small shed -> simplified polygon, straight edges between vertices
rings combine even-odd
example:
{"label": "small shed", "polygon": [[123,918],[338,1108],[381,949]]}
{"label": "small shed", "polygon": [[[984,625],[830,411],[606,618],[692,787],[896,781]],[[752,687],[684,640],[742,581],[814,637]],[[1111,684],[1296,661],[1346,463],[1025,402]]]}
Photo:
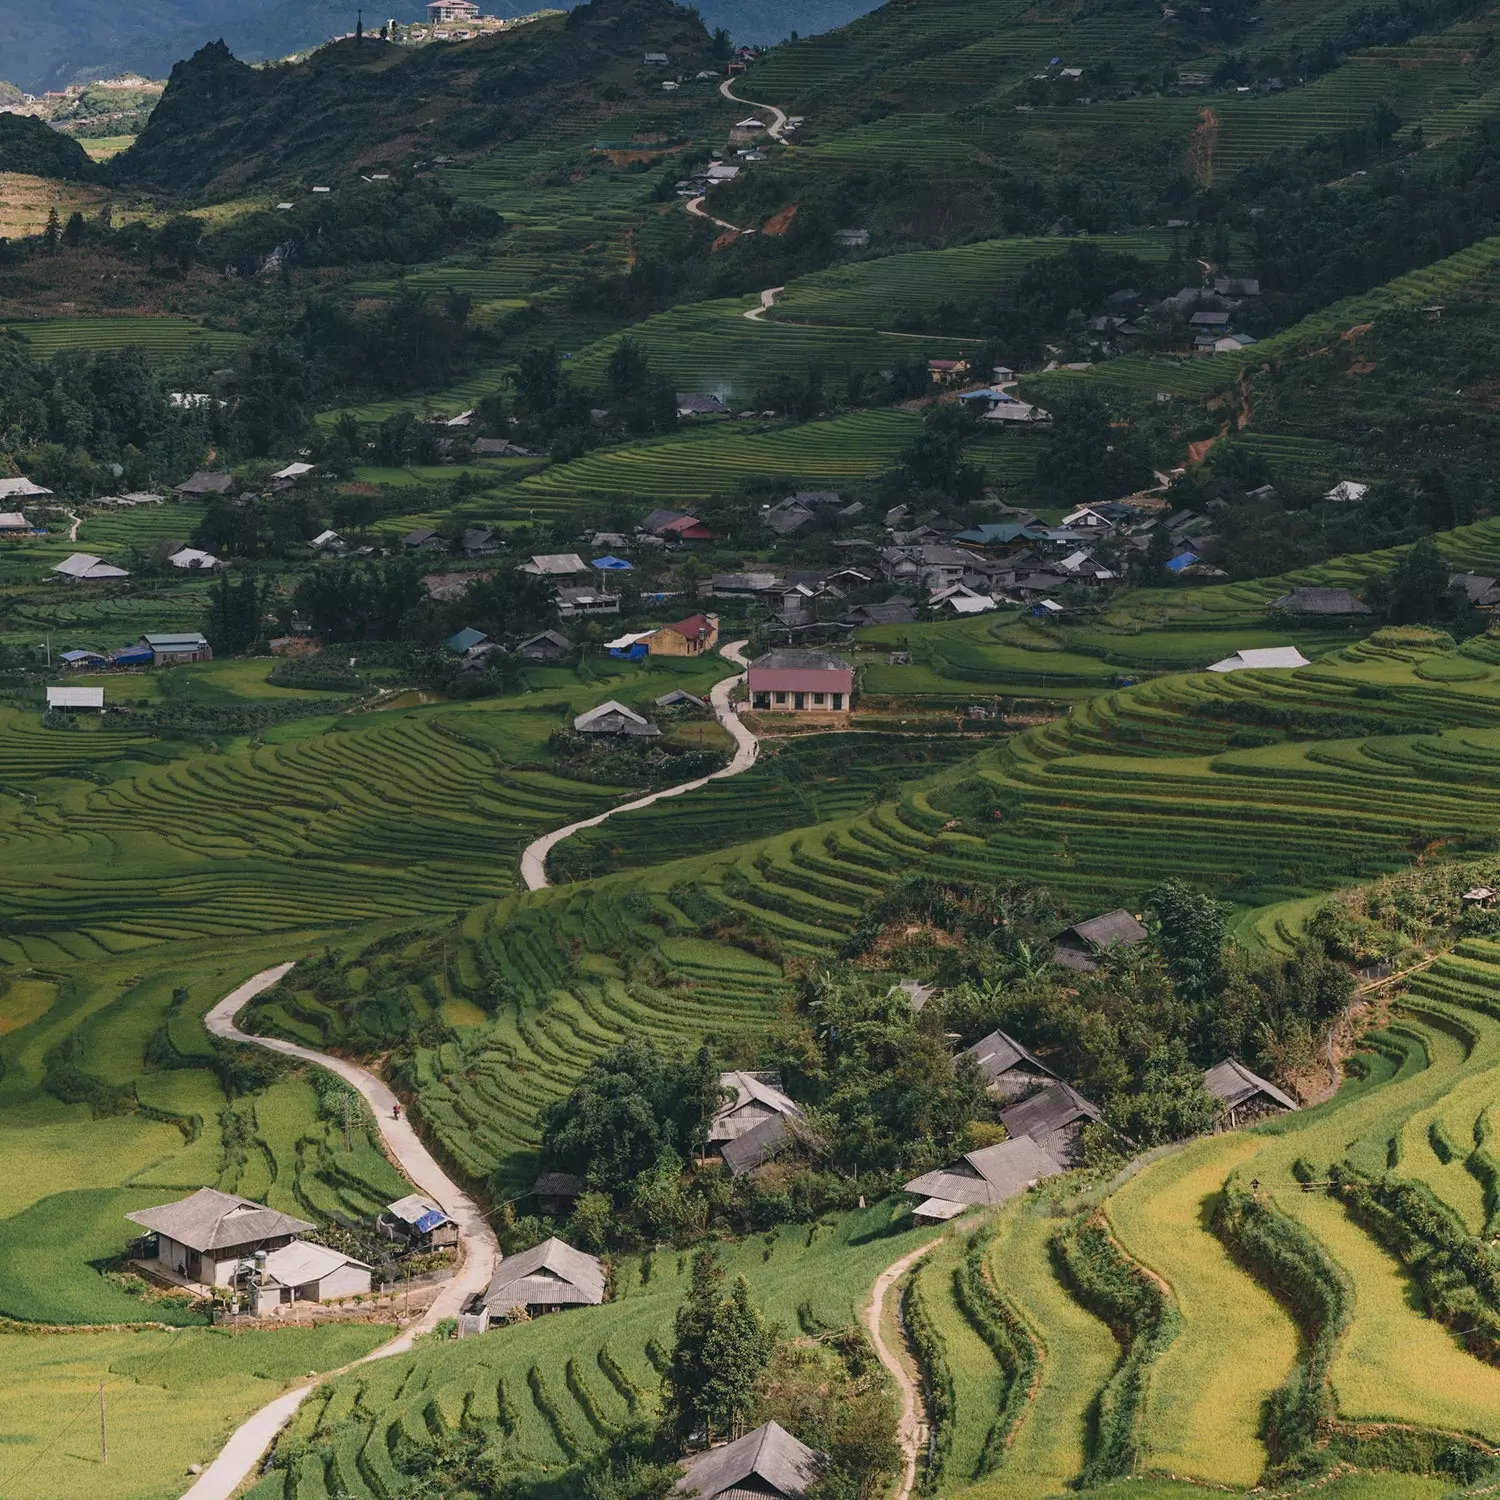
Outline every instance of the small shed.
{"label": "small shed", "polygon": [[1293,1098],[1274,1084],[1256,1074],[1232,1056],[1204,1072],[1204,1089],[1223,1105],[1221,1128],[1232,1129],[1269,1116],[1297,1110],[1299,1106]]}
{"label": "small shed", "polygon": [[555,630],[547,630],[524,640],[516,646],[514,654],[522,660],[539,663],[564,661],[571,653],[573,648],[567,637]]}
{"label": "small shed", "polygon": [[369,1293],[372,1285],[371,1266],[329,1247],[297,1239],[279,1249],[254,1256],[251,1286],[251,1300],[254,1313],[263,1316],[276,1307],[300,1301],[324,1302]]}
{"label": "small shed", "polygon": [[1209,672],[1221,673],[1245,670],[1293,669],[1310,665],[1310,663],[1295,646],[1268,648],[1246,648],[1206,667]]}
{"label": "small shed", "polygon": [[388,1205],[381,1220],[381,1226],[389,1236],[405,1241],[409,1248],[433,1248],[456,1245],[458,1241],[457,1226],[438,1204],[420,1193],[413,1193]]}

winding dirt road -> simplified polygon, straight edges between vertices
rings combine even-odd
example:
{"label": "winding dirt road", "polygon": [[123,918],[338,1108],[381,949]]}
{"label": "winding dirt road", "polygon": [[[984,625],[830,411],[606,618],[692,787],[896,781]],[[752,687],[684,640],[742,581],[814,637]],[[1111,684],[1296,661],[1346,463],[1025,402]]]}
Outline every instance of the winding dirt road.
{"label": "winding dirt road", "polygon": [[[911,1268],[942,1241],[937,1238],[898,1260],[884,1270],[876,1280],[865,1315],[866,1327],[879,1360],[895,1381],[900,1397],[898,1440],[902,1453],[902,1472],[892,1500],[910,1500],[916,1484],[918,1458],[928,1438],[928,1428],[918,1382],[909,1367],[887,1343],[882,1326],[887,1297]],[[898,1305],[895,1320],[898,1327],[903,1323]]]}
{"label": "winding dirt road", "polygon": [[358,1361],[317,1377],[281,1395],[255,1413],[236,1430],[215,1459],[186,1492],[182,1500],[229,1500],[247,1479],[308,1394],[319,1385],[357,1365],[408,1351],[418,1335],[431,1330],[444,1318],[455,1317],[472,1295],[486,1287],[501,1256],[496,1238],[478,1205],[455,1185],[430,1154],[405,1115],[393,1117],[396,1096],[381,1079],[354,1064],[281,1039],[245,1034],[234,1024],[238,1013],[252,998],[279,982],[294,965],[287,963],[259,973],[234,990],[205,1016],[206,1030],[221,1039],[264,1048],[323,1067],[351,1085],[368,1101],[385,1147],[399,1169],[417,1189],[436,1202],[458,1227],[462,1257],[461,1266],[420,1320]]}
{"label": "winding dirt road", "polygon": [[752,229],[745,229],[718,218],[707,211],[703,206],[706,199],[701,195],[686,201],[685,206],[687,213],[706,220],[728,232],[736,234],[752,234],[756,232]]}
{"label": "winding dirt road", "polygon": [[[578,831],[597,826],[619,813],[641,809],[659,801],[699,789],[712,781],[741,774],[756,763],[760,742],[740,721],[730,702],[730,692],[744,677],[743,671],[716,683],[710,691],[710,700],[719,721],[736,741],[736,753],[728,766],[709,775],[648,794],[588,819],[578,821],[543,835],[527,846],[521,855],[520,871],[527,890],[538,890],[550,886],[545,870],[546,858],[552,848]],[[741,640],[720,646],[720,654],[739,667],[747,669],[750,663],[742,652],[748,641]]]}

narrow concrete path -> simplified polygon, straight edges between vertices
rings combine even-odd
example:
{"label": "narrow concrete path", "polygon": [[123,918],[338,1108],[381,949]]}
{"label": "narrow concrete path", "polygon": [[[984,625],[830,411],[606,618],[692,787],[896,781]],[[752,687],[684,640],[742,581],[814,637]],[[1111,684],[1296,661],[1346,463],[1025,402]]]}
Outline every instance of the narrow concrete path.
{"label": "narrow concrete path", "polygon": [[732,79],[725,79],[720,86],[721,95],[732,102],[768,112],[774,117],[767,128],[767,133],[772,138],[784,144],[784,135],[789,120],[784,111],[774,105],[744,98],[734,93],[732,87]]}
{"label": "narrow concrete path", "polygon": [[785,286],[778,286],[763,290],[759,295],[759,306],[746,310],[743,315],[746,320],[755,321],[760,321],[765,317],[766,313],[774,307],[777,297],[785,290]]}
{"label": "narrow concrete path", "polygon": [[[529,844],[522,853],[520,867],[523,882],[528,890],[539,890],[551,885],[545,870],[547,855],[556,845],[581,830],[597,826],[619,813],[641,809],[662,800],[696,790],[712,781],[741,774],[755,764],[760,742],[741,722],[730,702],[730,693],[745,675],[741,672],[722,680],[711,688],[710,699],[717,718],[736,741],[737,749],[729,765],[707,776],[648,794],[588,819],[575,822],[543,835]],[[720,654],[739,667],[747,669],[750,663],[742,652],[748,641],[741,640],[721,645]]]}
{"label": "narrow concrete path", "polygon": [[[928,1439],[928,1426],[918,1383],[910,1367],[888,1344],[882,1326],[887,1298],[891,1291],[917,1262],[933,1251],[942,1240],[936,1239],[901,1258],[885,1269],[876,1280],[866,1312],[866,1326],[879,1360],[895,1381],[900,1397],[898,1440],[902,1454],[902,1472],[892,1500],[909,1500],[915,1488],[919,1456]],[[897,1327],[903,1326],[899,1304],[894,1310]]]}
{"label": "narrow concrete path", "polygon": [[431,1330],[444,1318],[455,1317],[473,1294],[486,1288],[500,1257],[496,1238],[478,1205],[455,1185],[430,1154],[405,1115],[395,1119],[396,1096],[381,1079],[354,1064],[278,1038],[256,1036],[243,1032],[234,1024],[238,1013],[252,998],[279,982],[294,966],[286,963],[259,973],[234,990],[205,1016],[206,1030],[221,1039],[264,1048],[323,1067],[346,1081],[369,1102],[384,1145],[397,1166],[416,1188],[436,1202],[458,1227],[463,1258],[455,1276],[441,1287],[436,1299],[421,1319],[358,1361],[317,1377],[281,1395],[256,1412],[235,1431],[217,1457],[186,1492],[183,1500],[229,1500],[247,1479],[308,1394],[319,1385],[357,1365],[408,1351],[418,1335]]}
{"label": "narrow concrete path", "polygon": [[745,229],[718,218],[702,207],[706,199],[701,195],[686,201],[685,205],[687,213],[708,221],[728,232],[739,234],[752,234],[756,232],[752,229]]}

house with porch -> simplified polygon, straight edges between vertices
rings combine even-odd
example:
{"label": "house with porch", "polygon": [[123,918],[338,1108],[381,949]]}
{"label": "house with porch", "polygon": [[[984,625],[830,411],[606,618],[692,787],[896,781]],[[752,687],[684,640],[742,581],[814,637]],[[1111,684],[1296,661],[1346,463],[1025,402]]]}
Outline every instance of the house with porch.
{"label": "house with porch", "polygon": [[831,652],[813,649],[780,649],[766,653],[752,662],[747,675],[751,706],[757,711],[846,717],[851,707],[854,673],[850,663]]}
{"label": "house with porch", "polygon": [[156,1271],[169,1281],[191,1283],[207,1288],[232,1285],[241,1269],[253,1265],[257,1254],[279,1251],[316,1226],[257,1202],[205,1187],[182,1200],[126,1214],[127,1219],[149,1232],[134,1259],[145,1271]]}
{"label": "house with porch", "polygon": [[479,1302],[487,1319],[505,1319],[522,1311],[533,1317],[567,1307],[601,1305],[604,1300],[606,1284],[602,1263],[595,1257],[577,1249],[554,1237],[524,1252],[503,1258]]}

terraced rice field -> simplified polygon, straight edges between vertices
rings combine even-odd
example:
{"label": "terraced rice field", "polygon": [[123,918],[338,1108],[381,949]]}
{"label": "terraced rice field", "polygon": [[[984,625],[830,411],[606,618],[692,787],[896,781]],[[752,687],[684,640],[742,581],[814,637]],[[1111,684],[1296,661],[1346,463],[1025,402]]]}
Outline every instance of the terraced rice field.
{"label": "terraced rice field", "polygon": [[204,347],[219,352],[230,350],[246,342],[243,334],[209,329],[184,317],[92,317],[84,318],[55,318],[0,324],[21,334],[40,358],[64,350],[111,350],[137,346],[151,355],[165,359],[188,355]]}
{"label": "terraced rice field", "polygon": [[901,411],[869,411],[777,430],[749,433],[737,424],[719,423],[636,446],[604,450],[522,479],[518,489],[523,496],[574,496],[583,493],[665,501],[702,499],[716,493],[731,492],[747,480],[780,475],[791,483],[804,482],[804,487],[822,487],[871,478],[891,467],[920,430],[919,418]]}

